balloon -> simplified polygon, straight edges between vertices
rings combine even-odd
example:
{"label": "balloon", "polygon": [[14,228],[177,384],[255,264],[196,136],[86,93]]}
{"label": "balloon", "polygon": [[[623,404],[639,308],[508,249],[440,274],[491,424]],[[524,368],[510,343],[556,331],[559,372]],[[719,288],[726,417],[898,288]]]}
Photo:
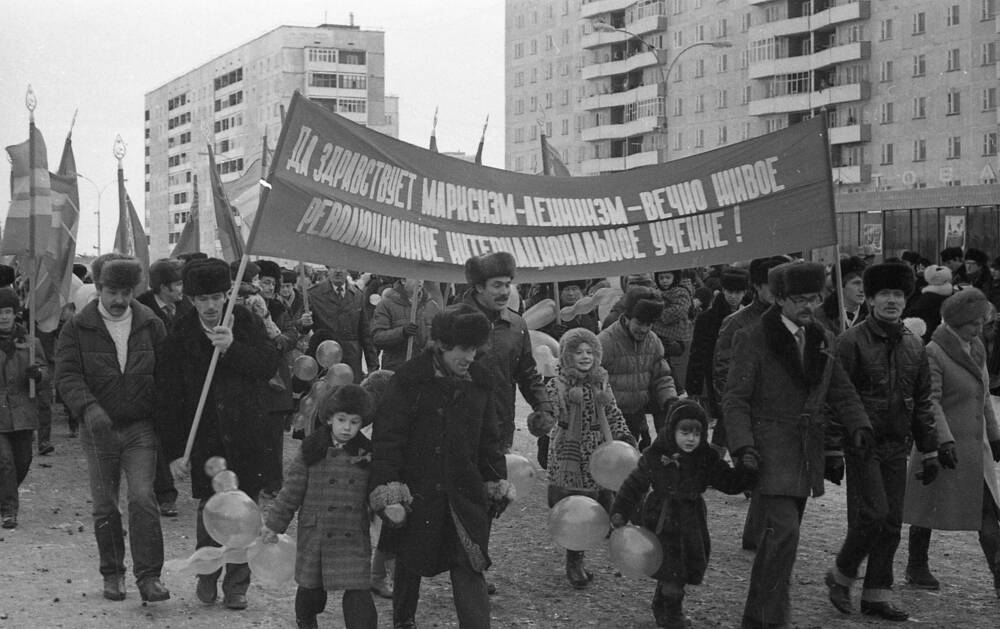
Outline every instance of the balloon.
{"label": "balloon", "polygon": [[183,559],[174,559],[164,562],[163,569],[169,572],[187,572],[197,574],[210,574],[224,566],[223,555],[224,549],[220,547],[206,546],[196,550],[190,557]]}
{"label": "balloon", "polygon": [[316,362],[322,367],[328,369],[335,364],[340,363],[342,359],[343,353],[342,347],[337,341],[331,340],[326,340],[318,344],[316,351]]}
{"label": "balloon", "polygon": [[558,359],[552,355],[551,349],[545,345],[541,345],[533,349],[533,356],[535,360],[538,373],[544,378],[553,377],[556,375],[556,367],[558,363]]}
{"label": "balloon", "polygon": [[554,300],[550,299],[545,299],[528,308],[523,315],[526,324],[529,330],[536,330],[546,326],[556,319],[556,308]]}
{"label": "balloon", "polygon": [[353,369],[348,365],[344,363],[338,363],[331,366],[325,377],[332,385],[339,386],[354,383],[354,378]]}
{"label": "balloon", "polygon": [[571,306],[563,307],[560,311],[560,321],[565,322],[570,321],[578,315],[590,312],[598,306],[597,300],[592,296],[588,295],[583,297]]}
{"label": "balloon", "polygon": [[620,441],[608,441],[597,447],[591,455],[589,465],[589,470],[592,477],[602,486],[613,491],[618,491],[622,484],[632,471],[637,467],[640,455],[636,448],[627,443]]}
{"label": "balloon", "polygon": [[610,534],[609,553],[612,564],[623,574],[634,577],[650,577],[658,571],[663,559],[663,551],[661,543],[654,533],[645,528],[633,525],[627,525],[616,529]]}
{"label": "balloon", "polygon": [[227,464],[224,458],[220,456],[213,456],[206,460],[204,467],[204,471],[209,478],[214,478],[215,475],[222,471],[227,469]]}
{"label": "balloon", "polygon": [[510,293],[507,304],[508,308],[516,312],[520,311],[522,301],[516,284],[510,284]]}
{"label": "balloon", "polygon": [[217,543],[234,548],[244,548],[252,543],[258,536],[261,526],[261,517],[258,505],[243,492],[237,490],[216,493],[206,502],[203,513],[205,529]]}
{"label": "balloon", "polygon": [[551,336],[543,332],[536,330],[529,330],[529,336],[532,348],[535,348],[541,345],[547,346],[550,350],[553,356],[559,356],[559,342]]}
{"label": "balloon", "polygon": [[536,473],[534,467],[528,459],[520,455],[507,453],[505,456],[507,469],[507,478],[514,485],[516,492],[515,500],[521,501],[525,499],[532,490]]}
{"label": "balloon", "polygon": [[247,552],[249,566],[255,581],[271,586],[283,586],[293,581],[295,570],[296,546],[295,540],[285,534],[278,534],[278,543],[257,543],[253,552]]}
{"label": "balloon", "polygon": [[323,398],[331,392],[334,387],[332,383],[325,379],[320,379],[314,382],[308,395],[318,400]]}
{"label": "balloon", "polygon": [[562,499],[550,511],[548,528],[550,535],[555,542],[566,549],[582,551],[594,548],[602,543],[610,527],[609,514],[593,499],[585,496],[573,495]]}
{"label": "balloon", "polygon": [[83,284],[73,292],[72,300],[78,313],[91,301],[97,297],[96,286],[93,284]]}
{"label": "balloon", "polygon": [[302,355],[295,359],[292,369],[294,377],[303,381],[309,382],[317,377],[319,370],[319,366],[315,359],[307,355]]}
{"label": "balloon", "polygon": [[293,432],[305,431],[309,418],[301,412],[297,412],[293,417],[292,422],[292,428]]}
{"label": "balloon", "polygon": [[223,470],[212,476],[212,484],[214,492],[233,491],[238,489],[238,480],[236,474],[229,470]]}
{"label": "balloon", "polygon": [[614,305],[625,294],[621,289],[613,287],[604,287],[594,292],[593,296],[598,305],[598,316],[602,321],[607,317]]}

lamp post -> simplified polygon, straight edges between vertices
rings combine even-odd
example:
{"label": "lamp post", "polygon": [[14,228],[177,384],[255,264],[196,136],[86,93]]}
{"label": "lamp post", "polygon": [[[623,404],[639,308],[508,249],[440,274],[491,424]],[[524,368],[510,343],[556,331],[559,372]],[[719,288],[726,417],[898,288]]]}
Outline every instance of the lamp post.
{"label": "lamp post", "polygon": [[86,181],[93,185],[97,194],[97,210],[95,213],[97,217],[97,252],[99,256],[101,253],[101,200],[103,192],[111,185],[115,183],[118,180],[113,180],[101,186],[100,186],[92,179],[80,173],[77,173],[77,177]]}

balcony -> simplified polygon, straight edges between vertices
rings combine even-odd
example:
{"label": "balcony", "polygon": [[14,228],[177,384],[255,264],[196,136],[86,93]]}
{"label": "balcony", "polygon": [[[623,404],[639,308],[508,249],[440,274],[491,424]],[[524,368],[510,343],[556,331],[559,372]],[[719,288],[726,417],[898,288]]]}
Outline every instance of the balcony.
{"label": "balcony", "polygon": [[748,110],[749,115],[757,116],[802,111],[807,111],[825,106],[830,107],[836,104],[866,100],[870,97],[870,85],[867,81],[852,84],[837,86],[819,91],[807,92],[783,95],[751,101]]}
{"label": "balcony", "polygon": [[871,128],[870,124],[856,124],[829,128],[828,134],[830,145],[848,144],[864,142],[869,142],[871,139]]}
{"label": "balcony", "polygon": [[581,164],[581,170],[584,175],[595,175],[603,173],[622,171],[628,169],[656,164],[658,163],[658,151],[653,150],[635,153],[626,157],[605,158],[585,160]]}
{"label": "balcony", "polygon": [[651,51],[638,53],[622,60],[609,60],[605,62],[588,65],[582,68],[581,77],[585,80],[590,80],[606,76],[611,76],[623,74],[646,67],[654,66],[660,63],[655,53]]}
{"label": "balcony", "polygon": [[581,134],[581,140],[589,142],[620,139],[656,131],[664,118],[652,115],[619,124],[606,124],[584,129]]}
{"label": "balcony", "polygon": [[751,64],[749,68],[749,77],[753,79],[807,72],[846,62],[869,59],[871,54],[871,42],[855,42],[847,44],[831,47],[812,54],[759,61]]}
{"label": "balcony", "polygon": [[581,104],[583,110],[588,111],[620,106],[626,106],[633,103],[657,97],[659,92],[659,86],[655,84],[640,86],[636,88],[616,93],[600,94],[584,98]]}
{"label": "balcony", "polygon": [[592,2],[584,2],[580,8],[580,18],[592,18],[607,13],[622,11],[635,4],[635,0],[596,0]]}
{"label": "balcony", "polygon": [[827,30],[832,26],[846,22],[858,20],[867,20],[870,16],[870,2],[853,2],[834,6],[814,14],[784,19],[752,26],[747,37],[751,41],[763,39],[770,36],[777,37],[799,35],[819,30]]}
{"label": "balcony", "polygon": [[832,179],[834,184],[852,185],[855,184],[865,184],[870,183],[872,166],[869,164],[858,164],[860,165],[842,166],[832,168]]}

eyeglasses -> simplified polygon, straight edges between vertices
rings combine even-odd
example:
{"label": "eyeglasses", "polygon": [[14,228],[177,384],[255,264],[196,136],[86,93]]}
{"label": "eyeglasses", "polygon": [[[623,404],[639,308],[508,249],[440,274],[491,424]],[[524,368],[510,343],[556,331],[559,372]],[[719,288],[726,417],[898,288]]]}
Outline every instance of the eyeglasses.
{"label": "eyeglasses", "polygon": [[819,305],[822,301],[822,296],[818,294],[811,295],[794,295],[789,297],[789,299],[795,306],[814,305]]}

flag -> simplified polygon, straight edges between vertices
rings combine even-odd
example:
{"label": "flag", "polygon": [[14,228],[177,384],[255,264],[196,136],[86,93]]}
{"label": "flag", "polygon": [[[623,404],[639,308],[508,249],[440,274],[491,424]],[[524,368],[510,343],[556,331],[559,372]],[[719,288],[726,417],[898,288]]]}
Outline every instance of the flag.
{"label": "flag", "polygon": [[434,116],[433,120],[431,136],[430,137],[429,148],[431,151],[438,152],[436,137],[436,129],[438,114],[438,108],[436,107]]}
{"label": "flag", "polygon": [[540,133],[540,138],[541,152],[543,168],[543,174],[546,175],[568,177],[572,176],[568,169],[562,161],[558,152],[548,142],[544,133]]}
{"label": "flag", "polygon": [[52,221],[50,181],[47,163],[47,152],[42,134],[31,121],[29,128],[29,140],[19,144],[6,147],[11,163],[11,200],[0,246],[0,255],[42,256],[48,247]]}
{"label": "flag", "polygon": [[222,184],[225,194],[234,213],[234,219],[239,227],[241,235],[245,243],[259,202],[260,194],[260,187],[259,183],[260,175],[258,164],[258,160],[254,160],[237,179]]}
{"label": "flag", "polygon": [[176,258],[179,254],[201,252],[200,241],[199,199],[197,175],[193,175],[193,181],[192,202],[189,211],[189,216],[177,243],[171,253],[170,257]]}
{"label": "flag", "polygon": [[[213,204],[216,221],[218,238],[221,244],[221,257],[227,261],[240,260],[244,252],[244,241],[239,224],[236,219],[236,211],[230,203],[218,172],[212,146],[208,144],[209,165],[213,198]],[[248,168],[244,175],[252,174],[256,183],[256,171]]]}
{"label": "flag", "polygon": [[[149,260],[148,244],[144,228],[124,185],[124,173],[119,160],[118,177],[119,205],[119,222],[116,232],[113,251],[125,255],[132,256],[139,260],[148,276]],[[146,276],[135,290],[136,293],[141,293],[147,289]]]}
{"label": "flag", "polygon": [[478,165],[482,165],[482,155],[484,146],[485,134],[488,124],[489,116],[487,115],[482,131],[481,138],[477,150],[474,163]]}

